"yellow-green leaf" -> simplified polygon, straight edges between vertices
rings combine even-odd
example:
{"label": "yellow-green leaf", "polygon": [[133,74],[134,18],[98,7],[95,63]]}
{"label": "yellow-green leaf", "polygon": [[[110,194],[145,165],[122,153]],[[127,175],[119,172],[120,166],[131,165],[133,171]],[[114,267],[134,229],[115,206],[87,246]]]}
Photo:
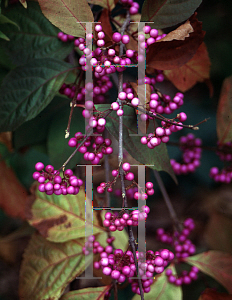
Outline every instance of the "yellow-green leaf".
{"label": "yellow-green leaf", "polygon": [[[85,194],[84,189],[80,189],[80,192],[76,195],[48,195],[44,193],[39,192],[37,188],[36,189],[35,199],[30,208],[27,215],[29,223],[33,226],[39,231],[42,236],[46,237],[49,241],[58,242],[64,242],[83,237],[85,237],[85,224],[92,226],[89,220],[85,220]],[[94,211],[93,218],[93,234],[101,233],[105,230],[99,224]]]}
{"label": "yellow-green leaf", "polygon": [[110,286],[100,286],[102,287],[88,288],[69,292],[63,295],[60,300],[78,300],[76,299],[85,300],[104,300],[104,296],[107,291],[109,290]]}
{"label": "yellow-green leaf", "polygon": [[55,300],[59,299],[67,285],[70,282],[82,273],[85,269],[85,256],[82,252],[82,248],[84,245],[85,239],[74,240],[64,243],[54,243],[48,241],[38,234],[34,234],[24,254],[24,258],[21,266],[19,282],[19,292],[20,300]]}
{"label": "yellow-green leaf", "polygon": [[61,30],[65,33],[78,37],[85,37],[85,29],[86,27],[85,22],[94,22],[93,14],[86,0],[49,0],[51,1],[43,0],[38,0],[42,11],[45,16],[50,22]]}

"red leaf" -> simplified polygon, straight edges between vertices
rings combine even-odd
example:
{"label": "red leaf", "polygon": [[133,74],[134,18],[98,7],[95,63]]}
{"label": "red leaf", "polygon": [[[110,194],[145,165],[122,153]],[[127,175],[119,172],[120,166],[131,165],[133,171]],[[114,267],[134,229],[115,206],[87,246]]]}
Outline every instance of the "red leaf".
{"label": "red leaf", "polygon": [[107,9],[103,9],[101,13],[101,15],[99,19],[99,22],[101,22],[102,27],[105,34],[105,39],[104,37],[105,45],[106,47],[112,45],[112,37],[113,33],[112,28],[110,23],[109,10]]}
{"label": "red leaf", "polygon": [[173,69],[164,71],[164,73],[169,80],[176,86],[178,90],[184,92],[188,90],[194,86],[197,82],[202,82],[209,78],[210,66],[210,61],[207,50],[206,45],[202,43],[195,54],[192,59],[182,66],[178,68]]}
{"label": "red leaf", "polygon": [[225,143],[232,140],[232,100],[231,102],[232,96],[232,75],[224,80],[223,85],[221,91],[219,102],[217,110],[217,133],[218,139],[220,143]]}
{"label": "red leaf", "polygon": [[229,295],[225,293],[220,293],[216,291],[213,289],[211,289],[207,288],[203,293],[198,300],[232,300],[232,295]]}
{"label": "red leaf", "polygon": [[155,69],[166,70],[170,70],[175,68],[180,67],[189,61],[194,55],[201,44],[202,44],[205,33],[202,29],[202,22],[199,22],[196,17],[196,12],[186,23],[182,25],[176,30],[171,32],[164,38],[160,40],[149,46],[149,50],[147,54],[147,66]]}
{"label": "red leaf", "polygon": [[0,206],[6,213],[7,214],[12,217],[18,217],[24,219],[25,219],[25,209],[27,201],[27,192],[26,190],[21,184],[16,177],[12,169],[8,167],[4,161],[0,161],[0,179],[1,177],[0,186]]}
{"label": "red leaf", "polygon": [[184,259],[184,261],[199,268],[202,272],[212,277],[220,283],[231,293],[232,291],[232,256],[229,254],[224,252],[218,251],[207,251],[209,252],[204,252],[200,254]]}

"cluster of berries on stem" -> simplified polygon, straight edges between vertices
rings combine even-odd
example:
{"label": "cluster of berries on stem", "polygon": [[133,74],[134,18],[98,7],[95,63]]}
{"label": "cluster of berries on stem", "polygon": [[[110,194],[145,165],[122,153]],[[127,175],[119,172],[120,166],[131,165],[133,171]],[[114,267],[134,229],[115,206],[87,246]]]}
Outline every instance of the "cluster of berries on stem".
{"label": "cluster of berries on stem", "polygon": [[[107,238],[107,242],[108,244],[105,248],[101,246],[99,242],[95,240],[95,236],[90,236],[87,242],[83,248],[83,252],[86,256],[90,253],[90,249],[93,249],[94,254],[100,253],[100,260],[94,262],[94,269],[102,269],[103,274],[111,277],[112,279],[117,280],[118,283],[123,283],[127,278],[130,284],[131,283],[133,293],[141,294],[138,285],[138,280],[131,277],[137,277],[136,265],[135,263],[133,254],[130,250],[124,251],[120,249],[113,249],[112,244],[114,237]],[[154,252],[151,250],[147,251],[146,254],[136,251],[136,257],[138,260],[138,270],[141,277],[143,291],[147,294],[150,290],[150,286],[153,282],[154,274],[159,274],[163,272],[165,267],[174,259],[174,254],[170,251],[166,249],[162,249],[162,250]]]}
{"label": "cluster of berries on stem", "polygon": [[[193,219],[189,218],[183,222],[183,228],[180,232],[175,230],[172,234],[165,232],[163,228],[158,228],[156,234],[157,232],[157,240],[158,240],[164,243],[172,245],[174,249],[174,253],[176,262],[179,263],[185,258],[195,254],[196,248],[195,246],[188,237],[195,226]],[[168,277],[170,283],[177,285],[186,284],[190,284],[192,281],[197,279],[197,274],[199,269],[193,266],[190,271],[184,271],[179,275],[173,275],[171,269],[166,270],[166,274]]]}
{"label": "cluster of berries on stem", "polygon": [[[138,186],[132,197],[137,200],[141,199],[142,201],[147,200],[148,196],[150,196],[154,194],[153,183],[151,182],[147,182],[145,186],[146,190],[146,192],[141,191]],[[102,182],[97,188],[97,192],[101,194],[104,193],[104,192],[106,188],[107,192],[112,192],[113,190],[113,188],[112,188],[116,181],[119,176],[119,171],[118,169],[116,170],[112,170],[112,176],[115,178],[110,182],[106,182],[108,183]],[[131,166],[128,162],[124,162],[126,163],[123,163],[122,168],[124,172],[124,179],[128,181],[132,181],[134,185],[137,185],[135,181],[134,180],[134,174],[131,172],[130,171]],[[127,188],[131,190],[132,190],[131,185]]]}
{"label": "cluster of berries on stem", "polygon": [[[83,154],[85,155],[83,156],[86,161],[90,161],[92,165],[98,164],[103,157],[103,155],[108,155],[113,153],[113,149],[111,146],[112,142],[110,138],[105,138],[105,139],[101,136],[96,135],[96,136],[93,135],[88,137],[82,146],[79,147],[78,151]],[[78,143],[83,141],[84,137],[85,138],[81,132],[77,132],[69,141],[68,144],[71,147],[78,147]],[[105,125],[105,119],[101,118],[98,119],[98,124],[103,124],[100,126],[105,128],[102,121],[103,119]],[[91,151],[87,149],[91,146],[92,147],[92,151]],[[97,134],[100,131],[96,131]],[[92,121],[94,122],[93,118]]]}
{"label": "cluster of berries on stem", "polygon": [[135,210],[130,213],[130,214],[123,211],[122,211],[117,215],[114,214],[108,211],[105,215],[105,221],[104,219],[103,224],[106,228],[107,226],[111,232],[118,230],[121,231],[127,226],[138,226],[138,222],[147,218],[147,214],[151,211],[150,210],[148,206],[142,206],[141,209],[143,211]]}
{"label": "cluster of berries on stem", "polygon": [[218,182],[225,183],[229,184],[232,180],[232,164],[231,166],[232,158],[232,142],[227,142],[223,144],[218,143],[218,151],[215,153],[219,156],[220,160],[221,160],[227,164],[225,167],[220,170],[219,169],[218,167],[212,167],[210,170],[210,177],[214,179],[214,181]]}
{"label": "cluster of berries on stem", "polygon": [[170,162],[174,171],[176,175],[192,173],[200,166],[200,162],[202,150],[201,148],[202,142],[200,138],[195,138],[194,134],[190,133],[185,136],[181,136],[179,141],[180,145],[180,149],[181,149],[183,153],[182,156],[183,163],[176,162],[176,160],[171,158]]}
{"label": "cluster of berries on stem", "polygon": [[70,194],[75,195],[79,193],[79,190],[83,182],[82,180],[73,175],[73,171],[70,169],[68,169],[63,172],[63,176],[60,176],[60,172],[59,171],[54,169],[55,168],[51,165],[47,165],[44,170],[44,165],[42,162],[38,162],[35,166],[36,172],[33,173],[33,179],[38,181],[40,184],[38,188],[40,192],[44,192],[48,195],[52,195],[53,193],[56,195],[61,195],[61,194],[65,195]]}

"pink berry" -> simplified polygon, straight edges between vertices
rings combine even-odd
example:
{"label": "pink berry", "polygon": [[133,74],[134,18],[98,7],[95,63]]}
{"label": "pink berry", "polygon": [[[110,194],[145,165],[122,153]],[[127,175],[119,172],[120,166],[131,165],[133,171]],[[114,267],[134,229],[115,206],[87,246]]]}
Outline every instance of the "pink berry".
{"label": "pink berry", "polygon": [[42,171],[44,168],[44,164],[40,162],[38,162],[37,164],[36,162],[35,169],[38,171]]}
{"label": "pink berry", "polygon": [[115,32],[112,37],[112,40],[117,43],[119,43],[120,42],[122,37],[120,33],[119,32]]}
{"label": "pink berry", "polygon": [[123,35],[122,38],[122,43],[124,44],[128,44],[130,40],[130,37],[127,35]]}
{"label": "pink berry", "polygon": [[122,166],[122,169],[126,172],[128,172],[130,169],[130,164],[126,162],[126,164],[125,162]]}

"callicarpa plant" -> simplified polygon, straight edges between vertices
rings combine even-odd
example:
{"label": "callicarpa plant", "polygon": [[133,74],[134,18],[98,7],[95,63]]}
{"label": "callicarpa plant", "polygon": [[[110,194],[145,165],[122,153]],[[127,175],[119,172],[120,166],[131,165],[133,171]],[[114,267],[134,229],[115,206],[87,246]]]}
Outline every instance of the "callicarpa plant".
{"label": "callicarpa plant", "polygon": [[[24,252],[19,275],[19,300],[123,299],[167,299],[171,300],[194,299],[185,295],[186,288],[193,289],[197,282],[207,282],[211,276],[217,285],[204,283],[196,299],[232,299],[226,292],[232,293],[232,255],[228,252],[205,249],[201,244],[196,246],[193,238],[197,225],[193,217],[183,217],[175,210],[159,172],[164,170],[175,184],[184,179],[182,175],[191,176],[200,168],[203,150],[213,150],[225,164],[222,170],[212,162],[208,171],[210,181],[229,184],[232,178],[231,77],[225,80],[220,98],[217,114],[218,143],[210,149],[198,134],[208,121],[208,116],[194,115],[194,123],[185,108],[189,96],[184,94],[198,82],[206,81],[211,89],[209,78],[210,62],[204,39],[205,34],[196,12],[202,0],[146,0],[137,2],[133,0],[65,0],[11,1],[1,2],[0,43],[1,76],[0,97],[1,162],[2,176],[0,205],[9,216],[22,219],[29,224],[19,235],[32,234]],[[160,189],[167,210],[170,226],[157,222],[159,214],[152,203]],[[181,157],[168,155],[167,145],[176,146],[182,152]],[[150,223],[153,227],[152,243],[147,242],[146,235]],[[22,155],[26,152],[26,162]],[[205,288],[212,287],[213,291]]]}

